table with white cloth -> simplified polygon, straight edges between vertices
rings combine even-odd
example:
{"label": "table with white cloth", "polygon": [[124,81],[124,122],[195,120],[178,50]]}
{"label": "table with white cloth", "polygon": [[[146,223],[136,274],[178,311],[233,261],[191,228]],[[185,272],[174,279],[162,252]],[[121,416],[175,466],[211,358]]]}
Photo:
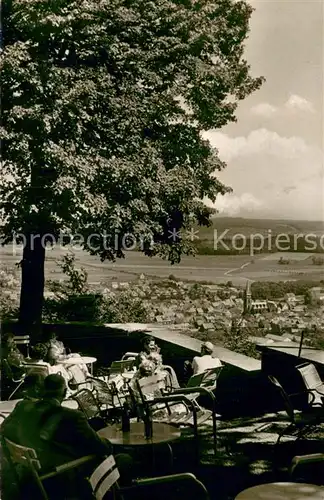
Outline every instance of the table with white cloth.
{"label": "table with white cloth", "polygon": [[93,374],[93,365],[97,360],[97,358],[88,356],[72,356],[67,358],[60,360],[60,363],[67,366],[70,365],[76,365],[78,364],[89,365],[90,369],[89,370],[92,376]]}

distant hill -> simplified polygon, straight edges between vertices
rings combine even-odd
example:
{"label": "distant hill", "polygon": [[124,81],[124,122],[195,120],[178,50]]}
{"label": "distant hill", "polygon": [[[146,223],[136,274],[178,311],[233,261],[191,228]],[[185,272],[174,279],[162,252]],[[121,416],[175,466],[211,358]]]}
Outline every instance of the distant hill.
{"label": "distant hill", "polygon": [[[261,241],[258,235],[262,234],[264,243],[262,247],[261,253],[267,253],[282,250],[298,252],[309,252],[324,253],[324,248],[323,244],[324,226],[324,221],[296,221],[269,219],[250,219],[234,217],[228,217],[214,216],[211,220],[211,227],[196,227],[195,240],[195,244],[199,254],[250,254],[250,245],[256,248],[258,244],[253,246],[253,240],[256,242]],[[218,244],[216,250],[215,243],[220,240],[226,244],[225,250],[223,244]],[[278,247],[277,240],[285,247]],[[239,239],[242,243],[243,247],[239,250],[240,246]],[[288,241],[284,238],[288,236]],[[284,235],[279,238],[278,235]]]}
{"label": "distant hill", "polygon": [[296,221],[269,219],[248,219],[237,217],[222,217],[217,215],[212,217],[212,224],[209,228],[203,227],[199,227],[199,235],[201,239],[212,239],[214,230],[218,230],[218,233],[228,230],[227,235],[230,237],[236,234],[242,234],[246,236],[257,233],[277,235],[281,233],[288,234],[314,234],[321,236],[324,232],[324,221]]}

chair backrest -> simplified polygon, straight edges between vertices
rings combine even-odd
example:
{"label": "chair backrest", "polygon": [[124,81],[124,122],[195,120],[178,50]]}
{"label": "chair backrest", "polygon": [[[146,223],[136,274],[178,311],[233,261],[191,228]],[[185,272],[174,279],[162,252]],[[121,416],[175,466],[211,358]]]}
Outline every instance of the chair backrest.
{"label": "chair backrest", "polygon": [[308,390],[316,389],[319,387],[324,387],[324,383],[321,379],[319,374],[314,364],[310,363],[306,363],[296,367],[299,372],[300,373],[306,387]]}
{"label": "chair backrest", "polygon": [[166,388],[166,372],[162,372],[151,376],[142,378],[137,381],[137,388],[143,402],[147,400],[154,399],[154,397],[162,395],[162,390]]}
{"label": "chair backrest", "polygon": [[78,404],[80,409],[85,415],[89,419],[99,415],[100,413],[100,408],[96,399],[93,393],[88,389],[82,389],[70,397],[75,400]]}
{"label": "chair backrest", "polygon": [[34,449],[19,445],[4,437],[5,445],[9,453],[11,459],[14,464],[19,464],[27,467],[36,471],[40,471],[41,467],[40,463],[37,457],[36,451]]}
{"label": "chair backrest", "polygon": [[24,363],[23,366],[26,371],[27,375],[32,374],[30,373],[37,374],[47,377],[46,376],[50,374],[49,373],[49,367],[47,363]]}
{"label": "chair backrest", "polygon": [[212,391],[216,389],[217,383],[218,378],[223,367],[222,365],[217,367],[208,369],[201,373],[191,376],[187,384],[187,387],[204,387]]}
{"label": "chair backrest", "polygon": [[169,390],[175,389],[179,389],[180,387],[180,385],[178,381],[176,373],[172,366],[168,365],[162,365],[161,370],[162,370],[166,371],[168,375],[166,385],[167,383],[167,389],[171,389]]}
{"label": "chair backrest", "polygon": [[268,378],[270,381],[276,388],[281,395],[283,400],[284,400],[285,409],[292,423],[295,421],[295,417],[294,408],[292,404],[291,400],[289,396],[279,382],[274,376],[269,375]]}
{"label": "chair backrest", "polygon": [[133,352],[126,352],[122,357],[122,361],[129,360],[129,358],[133,358],[131,359],[132,361],[136,360],[136,359],[139,355],[139,353]]}
{"label": "chair backrest", "polygon": [[[16,471],[15,466],[17,465],[25,467],[29,474],[30,474],[34,484],[37,485],[38,495],[34,490],[32,496],[33,498],[35,493],[39,499],[39,493],[43,500],[49,500],[47,493],[42,483],[42,476],[38,475],[41,469],[41,465],[38,459],[36,451],[34,449],[19,445],[11,441],[4,437],[4,445],[5,451],[8,456],[8,460],[11,465],[15,471],[16,480],[19,482],[20,478]],[[24,488],[26,487],[26,483],[24,483]],[[31,497],[27,494],[28,498]],[[31,485],[28,483],[28,487]]]}
{"label": "chair backrest", "polygon": [[82,371],[81,367],[76,364],[74,365],[69,365],[67,369],[68,373],[72,375],[74,380],[76,384],[80,384],[86,382],[87,377],[83,370]]}
{"label": "chair backrest", "polygon": [[105,405],[115,406],[116,398],[118,402],[118,392],[115,387],[113,383],[109,384],[105,381],[97,378],[92,377],[88,380],[90,380],[98,402],[101,404],[107,404]]}
{"label": "chair backrest", "polygon": [[132,360],[126,360],[116,361],[112,362],[111,367],[110,365],[109,371],[110,375],[115,374],[121,374],[126,371],[131,370],[134,365],[135,361],[135,360],[130,359]]}
{"label": "chair backrest", "polygon": [[14,336],[14,338],[13,339],[16,345],[29,345],[30,343],[30,337],[29,335],[25,335],[23,336]]}
{"label": "chair backrest", "polygon": [[14,379],[13,373],[9,363],[8,363],[7,359],[3,358],[1,361],[1,367],[3,368],[4,374],[8,379],[13,381]]}
{"label": "chair backrest", "polygon": [[89,479],[89,482],[93,491],[94,497],[98,500],[102,500],[108,491],[115,487],[119,488],[117,482],[120,476],[114,457],[111,455],[102,462],[94,471]]}

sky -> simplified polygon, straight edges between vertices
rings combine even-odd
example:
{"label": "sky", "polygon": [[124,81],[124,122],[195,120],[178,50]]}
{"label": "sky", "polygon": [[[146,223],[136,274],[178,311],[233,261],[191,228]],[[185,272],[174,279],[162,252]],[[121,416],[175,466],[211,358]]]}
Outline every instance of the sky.
{"label": "sky", "polygon": [[255,9],[251,17],[249,38],[246,42],[245,58],[250,62],[252,76],[264,76],[266,81],[260,89],[240,103],[237,113],[237,122],[217,130],[209,131],[205,135],[218,150],[222,160],[226,161],[228,167],[217,176],[234,190],[232,194],[218,197],[214,206],[224,215],[234,216],[307,220],[324,220],[323,127],[324,112],[323,101],[324,79],[324,4],[322,0],[248,0]]}

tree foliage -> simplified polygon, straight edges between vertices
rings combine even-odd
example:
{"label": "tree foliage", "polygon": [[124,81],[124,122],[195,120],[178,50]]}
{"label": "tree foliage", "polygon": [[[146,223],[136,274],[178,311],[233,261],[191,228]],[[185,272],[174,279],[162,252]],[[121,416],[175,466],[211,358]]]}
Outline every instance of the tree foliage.
{"label": "tree foliage", "polygon": [[14,317],[17,313],[19,303],[17,294],[17,290],[19,285],[19,281],[17,277],[17,273],[15,270],[2,265],[0,267],[0,324],[2,320]]}
{"label": "tree foliage", "polygon": [[[1,188],[1,207],[5,215],[4,236],[10,240],[13,230],[19,232],[42,231],[56,235],[60,230],[83,231],[84,235],[94,233],[101,235],[93,242],[102,258],[112,258],[118,254],[112,235],[130,232],[138,238],[171,244],[167,229],[171,227],[179,228],[188,223],[191,214],[205,222],[207,214],[200,200],[205,196],[215,199],[216,194],[227,190],[213,174],[224,167],[211,145],[201,137],[202,130],[221,127],[234,119],[237,102],[259,87],[261,78],[252,78],[242,54],[252,8],[243,1],[235,2],[230,0],[197,2],[160,0],[149,2],[141,0],[90,0],[78,1],[4,0],[4,45],[2,69],[3,115],[3,154],[5,174]],[[168,244],[170,258],[176,258],[173,254]]]}
{"label": "tree foliage", "polygon": [[[4,243],[11,241],[15,232],[28,236],[37,234],[50,242],[62,232],[82,233],[84,249],[105,259],[122,257],[122,236],[130,232],[148,256],[160,254],[177,263],[182,253],[192,252],[192,245],[177,232],[193,223],[208,224],[210,212],[201,201],[205,197],[215,200],[217,194],[229,191],[214,174],[225,167],[216,150],[202,135],[202,131],[221,127],[234,120],[238,103],[261,85],[263,78],[253,78],[243,54],[252,9],[245,1],[225,0],[77,0],[3,0],[4,47],[2,52],[1,79],[3,99],[1,136],[3,143],[3,170],[0,185],[1,236]],[[45,256],[38,247],[37,253],[28,248],[23,260],[22,289],[26,297],[32,292],[23,286],[34,274],[39,285],[33,315],[41,306],[43,265],[27,272],[34,258],[43,261]],[[169,237],[174,228],[176,237]],[[23,307],[28,311],[28,300]]]}
{"label": "tree foliage", "polygon": [[300,280],[295,281],[277,282],[265,282],[257,281],[252,283],[251,288],[252,295],[253,299],[261,299],[261,300],[282,298],[287,293],[293,293],[297,295],[304,295],[308,301],[309,295],[309,290],[314,287],[319,286],[323,286],[324,281]]}

